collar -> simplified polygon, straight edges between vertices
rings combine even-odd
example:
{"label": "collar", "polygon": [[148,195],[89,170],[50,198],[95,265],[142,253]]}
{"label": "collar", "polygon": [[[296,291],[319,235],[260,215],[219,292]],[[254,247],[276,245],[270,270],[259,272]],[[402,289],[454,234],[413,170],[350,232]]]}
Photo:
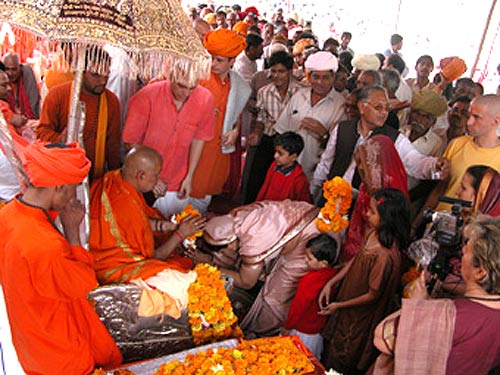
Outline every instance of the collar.
{"label": "collar", "polygon": [[276,166],[274,170],[285,175],[286,176],[287,176],[294,170],[298,163],[295,161],[290,167],[284,168],[280,166]]}

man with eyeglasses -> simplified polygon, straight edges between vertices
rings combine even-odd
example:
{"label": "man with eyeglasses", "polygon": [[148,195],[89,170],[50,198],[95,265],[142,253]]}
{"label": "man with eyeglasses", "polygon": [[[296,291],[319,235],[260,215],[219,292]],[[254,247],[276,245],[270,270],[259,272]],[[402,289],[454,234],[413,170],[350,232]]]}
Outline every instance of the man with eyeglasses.
{"label": "man with eyeglasses", "polygon": [[[353,157],[355,149],[369,137],[378,134],[386,135],[393,141],[408,174],[418,179],[424,179],[447,178],[449,171],[449,163],[446,159],[426,156],[416,150],[409,140],[397,130],[387,125],[386,121],[389,110],[389,103],[385,88],[379,86],[367,86],[361,90],[358,99],[358,108],[361,119],[341,122],[333,131],[319,163],[310,182],[313,199],[318,205],[322,203],[322,186],[323,182],[336,176],[340,176],[347,181],[351,182],[355,189],[359,188],[361,181]],[[439,176],[435,172],[440,171]]]}
{"label": "man with eyeglasses", "polygon": [[332,53],[325,51],[319,51],[309,56],[305,63],[306,70],[311,86],[299,89],[290,100],[277,120],[275,130],[279,133],[290,131],[299,133],[304,139],[304,149],[297,161],[301,164],[306,175],[310,181],[322,150],[322,142],[328,138],[331,129],[334,129],[338,122],[344,119],[344,97],[336,91],[333,85],[338,65],[337,59]]}
{"label": "man with eyeglasses", "polygon": [[215,118],[214,111],[214,99],[209,90],[199,85],[199,78],[192,75],[189,70],[177,61],[169,71],[169,79],[149,84],[134,95],[131,99],[123,133],[123,141],[128,151],[134,144],[147,146],[159,152],[163,159],[163,163],[160,177],[153,190],[153,194],[157,198],[154,204],[166,217],[181,211],[188,202],[192,189],[193,176],[201,155],[205,142],[213,139]]}
{"label": "man with eyeglasses", "polygon": [[[106,170],[112,170],[120,167],[121,157],[120,158],[121,118],[120,106],[117,96],[105,87],[108,81],[110,61],[109,54],[99,47],[89,47],[86,51],[82,87],[79,100],[85,103],[86,114],[83,135],[83,142],[87,156],[92,162],[92,167],[89,175],[91,180],[101,177]],[[65,142],[67,138],[67,129],[73,82],[66,82],[51,89],[45,98],[40,117],[40,122],[36,130],[37,137],[43,141],[54,142]]]}

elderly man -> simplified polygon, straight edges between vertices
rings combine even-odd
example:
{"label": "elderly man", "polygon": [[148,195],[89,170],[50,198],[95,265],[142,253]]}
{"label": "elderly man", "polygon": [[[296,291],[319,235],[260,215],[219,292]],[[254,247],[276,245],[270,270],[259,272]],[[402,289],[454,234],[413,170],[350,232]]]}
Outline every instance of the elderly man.
{"label": "elderly man", "polygon": [[328,138],[330,130],[334,129],[338,122],[344,118],[344,97],[334,89],[333,84],[335,75],[338,65],[336,57],[329,52],[320,51],[308,57],[305,65],[311,86],[299,89],[290,100],[278,119],[274,128],[279,134],[288,131],[293,131],[302,135],[305,145],[304,149],[298,159],[306,175],[310,179],[318,162],[321,151],[321,143]]}
{"label": "elderly man", "polygon": [[[120,144],[121,122],[120,106],[117,97],[112,92],[105,88],[108,79],[110,60],[109,56],[104,50],[89,48],[86,52],[82,87],[80,98],[85,104],[86,113],[83,134],[83,142],[87,155],[92,162],[90,178],[98,178],[102,176],[106,169],[111,170],[120,167]],[[67,127],[72,88],[72,81],[57,86],[50,90],[44,102],[39,125],[36,131],[38,138],[45,141],[58,142],[67,140]]]}
{"label": "elderly man", "polygon": [[[79,225],[84,215],[84,209],[75,197],[76,187],[86,176],[90,168],[90,162],[85,156],[85,152],[76,145],[50,144],[34,141],[25,151],[25,168],[31,183],[23,195],[16,198],[0,210],[0,282],[4,292],[6,308],[12,332],[12,340],[24,372],[28,374],[90,374],[96,366],[115,367],[121,362],[120,352],[87,298],[87,294],[98,285],[92,266],[92,256],[80,244]],[[65,237],[57,229],[50,213],[58,212],[64,231]]]}
{"label": "elderly man", "polygon": [[[186,237],[194,234],[204,227],[204,219],[200,217],[191,217],[177,225],[165,219],[159,211],[147,205],[142,194],[152,190],[157,183],[163,163],[161,155],[157,151],[145,146],[135,146],[127,155],[122,169],[108,172],[91,186],[91,210],[90,251],[94,258],[94,266],[99,282],[105,284],[129,282],[140,279],[170,296],[176,295],[170,288],[180,286],[171,280],[188,279],[192,281],[192,274],[187,275],[193,265],[191,260],[176,254],[175,249]],[[180,317],[180,308],[186,307],[182,304],[166,303],[161,313],[168,313],[176,317]]]}
{"label": "elderly man", "polygon": [[395,129],[387,125],[386,121],[389,109],[389,103],[385,89],[380,86],[369,86],[362,89],[358,97],[358,109],[361,116],[359,120],[345,121],[340,123],[338,127],[334,129],[319,163],[314,173],[314,177],[311,182],[311,192],[316,203],[322,202],[321,191],[323,182],[336,176],[341,176],[347,181],[352,182],[353,188],[359,188],[361,181],[356,170],[356,165],[353,158],[354,152],[359,145],[372,135],[381,134],[388,136],[393,141],[408,174],[419,179],[433,179],[434,175],[433,171],[442,171],[446,176],[448,165],[444,159],[426,156],[417,151],[407,138],[401,134]]}
{"label": "elderly man", "polygon": [[40,94],[37,82],[33,71],[29,65],[20,63],[19,56],[15,53],[7,53],[3,58],[3,63],[5,66],[5,70],[9,78],[12,90],[8,94],[7,100],[13,112],[22,114],[24,116],[28,119],[38,119],[40,115]]}
{"label": "elderly man", "polygon": [[206,211],[213,195],[222,193],[224,184],[229,176],[231,159],[229,155],[235,151],[235,144],[240,132],[239,116],[245,107],[251,92],[249,85],[235,72],[231,70],[236,58],[246,47],[245,39],[232,30],[220,29],[206,33],[203,40],[205,48],[212,56],[211,76],[209,80],[201,81],[201,85],[207,88],[214,95],[216,117],[215,121],[214,136],[212,140],[205,142],[201,157],[193,177],[191,197],[197,199],[192,203],[201,213]]}
{"label": "elderly man", "polygon": [[176,63],[169,72],[170,80],[160,81],[146,86],[131,98],[130,105],[123,133],[123,141],[128,150],[134,143],[148,146],[159,152],[163,159],[163,164],[159,180],[153,191],[157,199],[155,206],[166,216],[180,212],[188,202],[192,189],[193,176],[199,161],[205,142],[213,138],[215,121],[213,96],[209,90],[199,85],[197,78],[190,78],[189,72],[181,67],[181,63]]}
{"label": "elderly man", "polygon": [[[452,197],[456,197],[456,193],[463,175],[469,166],[476,165],[485,165],[491,167],[496,170],[500,170],[500,139],[497,133],[497,129],[500,124],[500,97],[492,94],[479,97],[473,100],[469,110],[470,116],[467,123],[468,134],[454,139],[450,142],[443,155],[450,160],[451,167],[449,177],[438,183],[425,203],[424,207],[433,209],[437,206],[438,210],[448,209],[449,205],[442,203],[438,204],[438,198],[443,195]],[[414,228],[419,226],[423,217],[419,214],[414,223]]]}

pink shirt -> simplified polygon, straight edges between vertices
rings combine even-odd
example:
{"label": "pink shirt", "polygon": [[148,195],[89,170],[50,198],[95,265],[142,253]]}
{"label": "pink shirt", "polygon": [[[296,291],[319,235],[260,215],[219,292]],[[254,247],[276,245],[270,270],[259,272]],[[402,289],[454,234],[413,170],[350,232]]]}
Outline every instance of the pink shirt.
{"label": "pink shirt", "polygon": [[130,99],[128,112],[123,133],[123,142],[128,143],[134,143],[148,146],[158,151],[163,156],[163,167],[160,178],[167,184],[168,191],[177,191],[188,170],[190,145],[193,139],[197,139],[206,141],[213,138],[215,120],[213,96],[208,90],[200,86],[196,86],[178,113],[174,103],[169,81],[160,81],[146,86]]}

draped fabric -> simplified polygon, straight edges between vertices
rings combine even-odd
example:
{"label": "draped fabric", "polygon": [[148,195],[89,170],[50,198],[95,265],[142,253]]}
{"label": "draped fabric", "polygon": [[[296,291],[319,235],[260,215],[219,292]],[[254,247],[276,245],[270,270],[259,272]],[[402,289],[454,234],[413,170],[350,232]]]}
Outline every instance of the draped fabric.
{"label": "draped fabric", "polygon": [[[393,188],[401,190],[408,198],[408,179],[407,174],[397,151],[394,146],[393,142],[387,136],[377,135],[370,138],[363,144],[366,150],[366,161],[367,165],[365,169],[370,176],[372,187],[371,191],[380,190],[386,188]],[[341,260],[347,262],[355,256],[360,248],[367,229],[367,219],[366,215],[370,202],[370,197],[365,181],[363,181],[355,204],[350,223],[341,254]]]}
{"label": "draped fabric", "polygon": [[483,177],[477,192],[474,207],[474,212],[486,214],[495,217],[500,217],[500,174],[494,169],[490,168]]}
{"label": "draped fabric", "polygon": [[159,242],[166,239],[164,235],[152,231],[149,219],[165,220],[159,211],[147,205],[142,195],[131,185],[122,178],[119,169],[107,173],[92,185],[90,195],[90,236],[89,241],[90,251],[94,257],[94,266],[99,282],[103,284],[109,284],[115,282],[125,282],[139,278],[146,279],[165,269],[172,269],[184,272],[192,269],[192,260],[173,253],[164,261],[153,258],[154,251]]}

